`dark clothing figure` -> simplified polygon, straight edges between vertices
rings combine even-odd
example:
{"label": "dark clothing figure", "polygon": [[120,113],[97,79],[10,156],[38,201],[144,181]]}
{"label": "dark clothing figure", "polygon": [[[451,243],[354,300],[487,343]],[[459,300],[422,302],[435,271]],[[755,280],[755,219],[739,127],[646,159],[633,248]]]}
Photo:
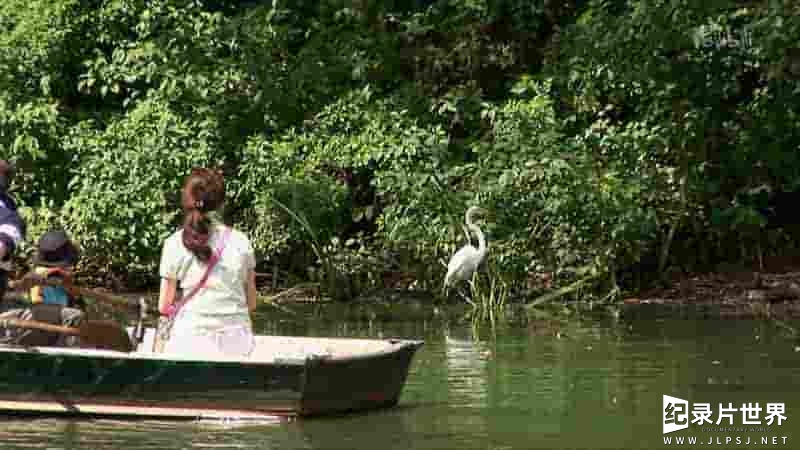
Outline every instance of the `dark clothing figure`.
{"label": "dark clothing figure", "polygon": [[10,269],[11,259],[18,245],[25,238],[26,230],[25,224],[18,212],[16,202],[8,195],[7,190],[13,178],[15,170],[14,165],[4,160],[0,160],[0,300],[8,287],[8,272]]}
{"label": "dark clothing figure", "polygon": [[26,229],[25,225],[18,213],[16,204],[7,193],[0,191],[0,297],[4,294],[8,286],[8,273],[11,267],[11,259],[18,245],[25,237]]}

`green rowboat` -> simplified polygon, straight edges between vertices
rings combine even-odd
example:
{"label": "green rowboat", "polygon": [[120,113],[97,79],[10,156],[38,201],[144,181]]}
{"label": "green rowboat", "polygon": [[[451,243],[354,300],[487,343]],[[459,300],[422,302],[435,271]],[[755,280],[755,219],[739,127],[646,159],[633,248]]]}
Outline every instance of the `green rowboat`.
{"label": "green rowboat", "polygon": [[203,360],[174,354],[151,353],[154,329],[147,329],[136,350],[130,353],[105,350],[75,348],[0,346],[0,413],[20,413],[189,419],[254,419],[326,415],[391,407],[397,404],[414,354],[423,345],[422,341],[395,339],[368,339],[256,336],[256,348],[248,358]]}

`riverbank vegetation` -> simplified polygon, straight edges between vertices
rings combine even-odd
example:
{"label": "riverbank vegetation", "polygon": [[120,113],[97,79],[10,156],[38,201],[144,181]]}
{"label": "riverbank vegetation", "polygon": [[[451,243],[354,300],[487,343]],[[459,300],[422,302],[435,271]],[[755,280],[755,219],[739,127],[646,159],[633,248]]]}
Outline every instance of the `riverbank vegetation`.
{"label": "riverbank vegetation", "polygon": [[791,1],[437,0],[391,1],[7,0],[0,4],[0,151],[21,165],[15,193],[24,205],[32,240],[54,223],[65,226],[83,247],[85,274],[131,286],[154,282],[162,241],[180,222],[176,193],[185,174],[195,165],[220,165],[226,172],[229,195],[224,218],[247,232],[256,243],[260,271],[270,274],[276,287],[316,282],[324,295],[347,300],[386,286],[440,292],[447,258],[465,242],[461,224],[466,207],[476,204],[492,212],[482,225],[489,238],[490,256],[480,287],[491,303],[590,294],[610,301],[673,270],[702,270],[724,261],[757,265],[766,255],[793,254],[800,243],[797,231],[800,171],[800,5]]}

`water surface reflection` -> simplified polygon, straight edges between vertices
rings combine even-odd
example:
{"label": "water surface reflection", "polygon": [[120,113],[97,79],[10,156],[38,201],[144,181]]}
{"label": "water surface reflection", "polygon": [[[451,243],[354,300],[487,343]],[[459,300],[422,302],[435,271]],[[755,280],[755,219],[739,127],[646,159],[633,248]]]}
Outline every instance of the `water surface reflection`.
{"label": "water surface reflection", "polygon": [[[475,330],[469,322],[422,310],[404,316],[364,307],[313,306],[298,307],[292,315],[270,311],[256,323],[260,333],[294,335],[425,338],[426,342],[414,361],[399,408],[374,413],[312,420],[247,423],[32,419],[7,417],[0,420],[0,441],[2,448],[93,449],[223,449],[246,448],[271,449],[425,449],[648,448],[663,447],[661,424],[661,394],[667,394],[700,403],[785,402],[788,418],[782,427],[774,427],[771,435],[788,436],[787,448],[795,448],[794,410],[800,411],[800,365],[792,336],[781,327],[761,321],[639,318],[614,322],[609,320],[576,321],[540,328],[536,324]],[[697,437],[706,440],[712,435],[695,431]]]}

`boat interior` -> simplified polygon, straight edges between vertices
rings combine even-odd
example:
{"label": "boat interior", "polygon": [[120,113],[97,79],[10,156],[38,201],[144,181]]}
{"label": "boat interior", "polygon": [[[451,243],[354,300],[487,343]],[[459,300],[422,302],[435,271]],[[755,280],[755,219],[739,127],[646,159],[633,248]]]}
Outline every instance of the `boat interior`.
{"label": "boat interior", "polygon": [[[106,350],[78,348],[44,347],[29,347],[24,350],[50,354],[91,354],[98,357],[160,359],[181,360],[224,361],[233,361],[247,363],[274,363],[278,362],[301,363],[309,357],[331,358],[335,359],[389,352],[396,348],[402,341],[385,339],[329,338],[257,335],[255,348],[248,357],[206,356],[200,354],[158,353],[152,352],[155,329],[149,328],[145,330],[143,339],[136,351],[128,353]],[[0,346],[0,352],[19,352],[21,347],[11,346]]]}

